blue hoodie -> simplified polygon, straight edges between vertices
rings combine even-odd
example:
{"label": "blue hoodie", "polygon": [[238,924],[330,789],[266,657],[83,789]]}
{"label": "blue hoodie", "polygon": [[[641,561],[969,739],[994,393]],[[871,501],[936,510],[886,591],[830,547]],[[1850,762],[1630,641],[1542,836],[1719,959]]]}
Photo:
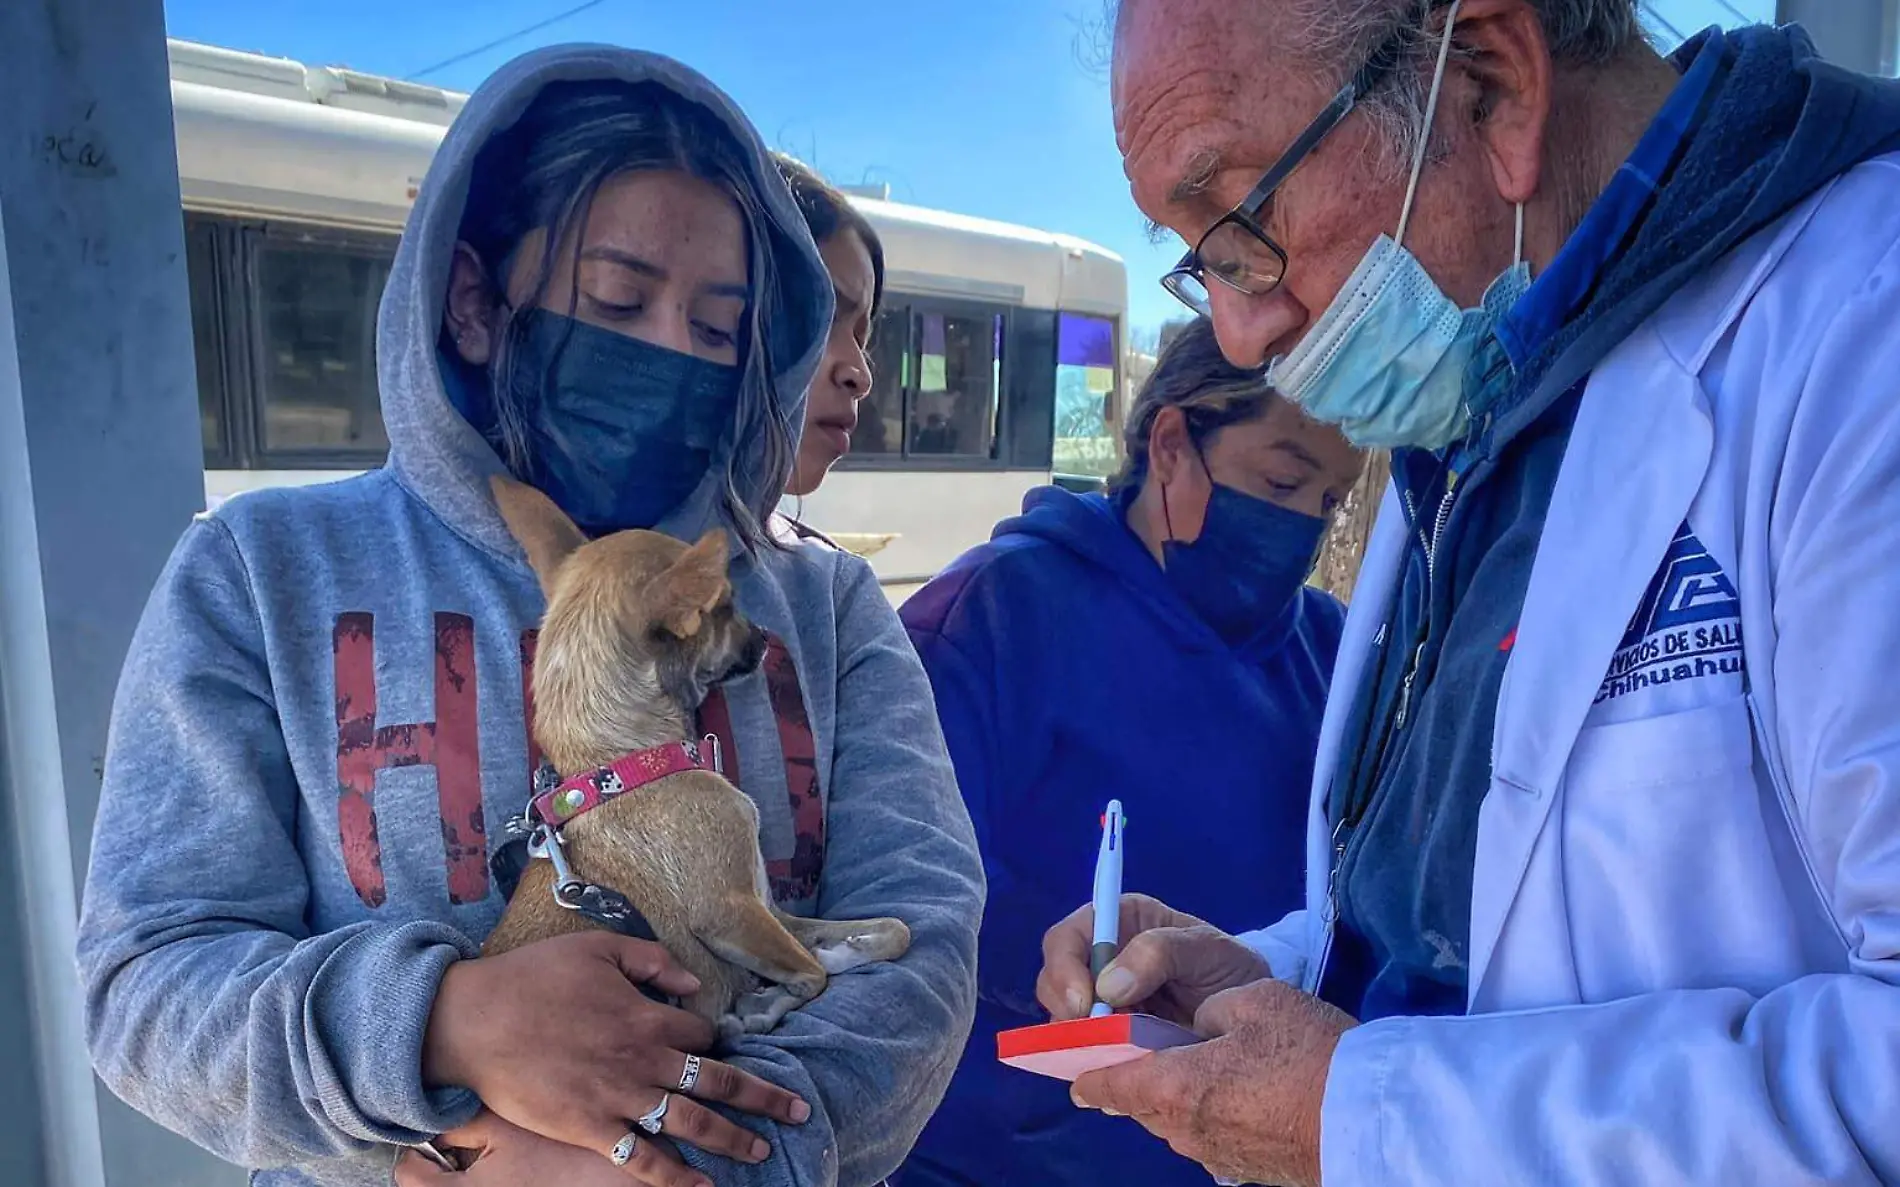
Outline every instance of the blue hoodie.
{"label": "blue hoodie", "polygon": [[[1402,573],[1350,715],[1328,810],[1335,827],[1338,924],[1321,994],[1363,1020],[1394,1015],[1460,1014],[1466,1009],[1472,885],[1480,812],[1492,781],[1491,752],[1499,693],[1576,408],[1594,365],[1688,282],[1856,163],[1900,148],[1900,82],[1852,75],[1817,58],[1805,32],[1791,27],[1706,32],[1682,47],[1672,60],[1683,77],[1633,153],[1546,272],[1506,318],[1472,369],[1479,424],[1469,440],[1444,455],[1401,450],[1392,469],[1413,529]],[[1700,550],[1684,524],[1685,548]],[[1437,537],[1429,562],[1422,540]]]}
{"label": "blue hoodie", "polygon": [[1128,812],[1125,884],[1236,932],[1301,902],[1306,807],[1320,718],[1343,619],[1343,608],[1325,593],[1305,587],[1274,626],[1237,653],[1194,615],[1110,500],[1051,488],[1030,493],[1023,512],[909,600],[900,613],[927,667],[966,803],[976,824],[991,892],[980,943],[978,1023],[949,1095],[896,1181],[902,1187],[931,1185],[1206,1184],[1207,1174],[1131,1122],[1074,1109],[1064,1084],[998,1065],[994,1037],[1001,1030],[1047,1020],[1034,997],[1043,931],[1088,899],[1105,802],[1119,797]]}
{"label": "blue hoodie", "polygon": [[[260,1171],[254,1183],[369,1187],[388,1183],[394,1144],[422,1140],[467,1121],[479,1104],[464,1090],[426,1090],[419,1073],[422,1037],[443,970],[475,953],[504,906],[486,865],[490,840],[531,787],[525,693],[543,601],[534,576],[487,493],[500,460],[446,399],[436,353],[443,298],[474,156],[553,80],[655,81],[714,113],[741,143],[778,252],[772,353],[795,426],[831,319],[829,280],[790,195],[744,115],[700,76],[665,58],[600,46],[537,51],[504,67],[470,99],[435,158],[403,239],[381,308],[377,357],[390,456],[386,468],[339,484],[242,495],[191,525],[153,594],[127,660],[113,716],[78,947],[90,1048],[103,1081],[134,1107],[228,1160]],[[746,1168],[685,1152],[723,1187],[866,1187],[898,1165],[941,1094],[971,1019],[982,870],[920,666],[868,566],[831,548],[798,544],[733,561],[738,605],[779,641],[765,670],[726,686],[719,714],[742,788],[759,804],[763,851],[781,907],[805,915],[903,918],[914,939],[904,958],[835,979],[820,999],[730,1053],[736,1065],[800,1094],[814,1110],[804,1127],[745,1120],[772,1142],[771,1162]],[[717,522],[728,438],[704,484],[660,525],[685,540]],[[738,466],[748,504],[769,505],[758,465]]]}

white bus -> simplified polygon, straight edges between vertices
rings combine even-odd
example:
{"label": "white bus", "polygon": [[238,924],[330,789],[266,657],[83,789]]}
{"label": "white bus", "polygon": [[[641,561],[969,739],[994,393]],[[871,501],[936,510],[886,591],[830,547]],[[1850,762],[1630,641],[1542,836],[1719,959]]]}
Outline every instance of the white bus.
{"label": "white bus", "polygon": [[[430,87],[173,40],[169,49],[210,505],[246,488],[327,480],[380,464],[386,450],[373,371],[378,298],[420,179],[464,96]],[[888,271],[886,302],[874,335],[876,389],[863,407],[852,454],[816,494],[788,511],[868,557],[894,598],[900,598],[1018,509],[1025,491],[1059,476],[1103,477],[1115,466],[1126,311],[1126,269],[1113,253],[1068,236],[903,205],[857,191],[851,198],[883,237]]]}

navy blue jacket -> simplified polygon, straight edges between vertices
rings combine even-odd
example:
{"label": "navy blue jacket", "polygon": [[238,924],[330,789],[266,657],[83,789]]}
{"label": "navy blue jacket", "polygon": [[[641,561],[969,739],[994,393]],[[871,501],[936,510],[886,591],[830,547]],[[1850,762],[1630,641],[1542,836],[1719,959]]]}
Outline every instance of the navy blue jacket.
{"label": "navy blue jacket", "polygon": [[1033,997],[1043,932],[1089,898],[1103,805],[1119,797],[1128,815],[1124,884],[1236,932],[1297,907],[1302,899],[1304,826],[1319,723],[1343,619],[1342,607],[1328,595],[1308,587],[1249,646],[1236,652],[1193,614],[1109,499],[1048,488],[1030,493],[1025,510],[909,600],[901,613],[929,674],[962,791],[974,822],[990,885],[979,950],[979,1004],[973,1037],[944,1104],[895,1182],[899,1186],[1032,1184],[1036,1187],[1207,1184],[1209,1176],[1133,1123],[1074,1109],[1064,1084],[1001,1066],[994,1057],[997,1031],[1047,1020]]}
{"label": "navy blue jacket", "polygon": [[1338,922],[1321,995],[1365,1020],[1395,1015],[1461,1014],[1465,1011],[1472,884],[1480,809],[1491,780],[1491,749],[1499,690],[1580,394],[1594,364],[1695,276],[1854,164],[1900,147],[1900,84],[1852,75],[1817,59],[1805,32],[1794,28],[1707,32],[1680,49],[1673,61],[1684,77],[1632,154],[1549,268],[1503,320],[1468,372],[1466,390],[1477,417],[1471,437],[1443,455],[1400,450],[1393,462],[1411,533],[1406,565],[1347,726],[1328,814],[1334,823]]}

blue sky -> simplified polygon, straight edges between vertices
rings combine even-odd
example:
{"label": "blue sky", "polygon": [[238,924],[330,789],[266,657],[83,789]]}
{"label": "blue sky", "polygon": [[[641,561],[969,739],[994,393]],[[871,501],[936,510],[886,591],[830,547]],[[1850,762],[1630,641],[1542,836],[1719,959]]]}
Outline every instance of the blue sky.
{"label": "blue sky", "polygon": [[[970,0],[926,5],[898,0],[607,0],[585,13],[434,75],[424,81],[467,90],[507,58],[537,44],[595,39],[665,52],[701,70],[740,101],[769,142],[814,164],[835,180],[889,182],[894,199],[1075,234],[1122,254],[1129,267],[1131,323],[1151,326],[1175,315],[1155,280],[1182,248],[1150,244],[1130,198],[1114,144],[1106,76],[1079,44],[1102,9],[1100,0]],[[572,0],[165,0],[169,32],[174,37],[401,77],[579,4]]]}
{"label": "blue sky", "polygon": [[[1102,0],[962,0],[924,4],[894,0],[603,0],[581,14],[428,76],[426,81],[467,90],[508,57],[541,43],[596,39],[664,52],[703,70],[745,107],[769,142],[815,164],[835,180],[888,182],[895,199],[1080,235],[1121,254],[1129,266],[1131,324],[1150,328],[1178,313],[1155,280],[1181,251],[1179,243],[1151,244],[1129,197],[1113,138],[1105,72],[1087,46]],[[571,8],[575,0],[165,0],[171,36],[403,78]],[[1773,0],[1654,0],[1653,6],[1686,33],[1713,23],[1772,15]]]}
{"label": "blue sky", "polygon": [[1675,43],[1712,25],[1734,26],[1754,22],[1774,22],[1776,5],[1774,0],[1644,0],[1643,7],[1650,26],[1667,49]]}

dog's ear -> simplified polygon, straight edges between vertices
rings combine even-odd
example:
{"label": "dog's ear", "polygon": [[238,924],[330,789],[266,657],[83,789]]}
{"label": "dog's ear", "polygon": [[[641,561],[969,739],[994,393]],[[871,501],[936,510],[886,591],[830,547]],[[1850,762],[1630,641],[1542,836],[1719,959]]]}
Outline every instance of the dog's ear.
{"label": "dog's ear", "polygon": [[689,639],[699,632],[705,614],[718,604],[728,587],[727,571],[728,549],[725,532],[712,528],[653,582],[654,621],[664,630],[681,639]]}
{"label": "dog's ear", "polygon": [[499,512],[514,538],[521,544],[545,594],[552,596],[554,576],[561,564],[587,541],[586,536],[556,504],[539,490],[505,475],[495,475],[490,482]]}

